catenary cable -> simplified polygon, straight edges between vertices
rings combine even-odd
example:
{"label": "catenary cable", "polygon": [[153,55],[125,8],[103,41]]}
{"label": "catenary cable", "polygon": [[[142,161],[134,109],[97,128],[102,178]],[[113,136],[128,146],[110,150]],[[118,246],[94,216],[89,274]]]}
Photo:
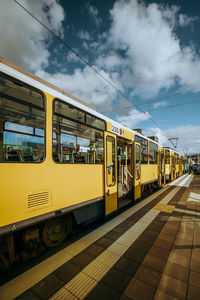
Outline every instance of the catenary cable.
{"label": "catenary cable", "polygon": [[33,18],[50,33],[58,40],[67,48],[72,52],[82,61],[87,65],[97,74],[108,84],[113,88],[122,96],[129,101],[132,105],[138,109],[138,111],[145,115],[148,118],[146,119],[150,119],[159,129],[163,130],[158,123],[149,116],[145,112],[140,109],[138,105],[137,105],[124,93],[118,88],[109,80],[107,79],[97,70],[89,63],[76,51],[67,43],[60,37],[54,32],[50,29],[49,29],[47,25],[46,25],[35,16],[27,9],[21,4],[16,0],[12,0],[25,11]]}

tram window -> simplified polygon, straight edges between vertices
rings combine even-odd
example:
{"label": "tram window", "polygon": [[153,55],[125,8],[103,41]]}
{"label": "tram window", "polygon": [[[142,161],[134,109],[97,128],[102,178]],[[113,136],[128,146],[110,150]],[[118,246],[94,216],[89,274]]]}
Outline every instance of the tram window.
{"label": "tram window", "polygon": [[0,162],[41,162],[45,156],[45,145],[44,141],[45,119],[44,98],[40,93],[6,76],[0,74]]}
{"label": "tram window", "polygon": [[165,150],[165,164],[170,164],[170,151],[169,150]]}
{"label": "tram window", "polygon": [[86,115],[86,124],[90,126],[95,127],[98,129],[104,130],[106,129],[105,126],[105,122],[99,119],[94,116],[87,114]]}
{"label": "tram window", "polygon": [[179,155],[177,154],[175,154],[176,164],[179,164]]}
{"label": "tram window", "polygon": [[135,141],[140,143],[141,147],[141,164],[148,164],[148,141],[145,139],[136,135],[135,137]]}
{"label": "tram window", "polygon": [[136,144],[136,164],[139,163],[140,163],[140,146]]}
{"label": "tram window", "polygon": [[55,113],[63,116],[64,117],[69,117],[71,119],[79,121],[83,123],[85,123],[85,112],[82,111],[76,108],[69,104],[61,102],[62,101],[56,101],[55,103],[54,110],[55,108]]}
{"label": "tram window", "polygon": [[1,74],[0,75],[0,92],[10,98],[18,99],[24,102],[27,102],[27,105],[32,104],[44,109],[44,99],[41,93],[32,89],[13,79],[9,79],[9,78]]}
{"label": "tram window", "polygon": [[149,160],[150,164],[156,164],[157,162],[157,154],[158,146],[155,144],[151,142],[149,142]]}
{"label": "tram window", "polygon": [[[56,109],[57,104],[61,104],[59,100],[55,100],[54,103],[53,129],[53,157],[55,162],[62,163],[75,163],[90,164],[97,163],[104,164],[104,153],[103,136],[103,132],[96,129],[90,127],[82,123],[75,120],[71,120],[66,116],[61,108],[69,104],[62,103],[62,106],[58,105],[59,109],[60,110]],[[81,120],[85,122],[85,117]],[[85,114],[84,112],[80,111],[80,112]]]}

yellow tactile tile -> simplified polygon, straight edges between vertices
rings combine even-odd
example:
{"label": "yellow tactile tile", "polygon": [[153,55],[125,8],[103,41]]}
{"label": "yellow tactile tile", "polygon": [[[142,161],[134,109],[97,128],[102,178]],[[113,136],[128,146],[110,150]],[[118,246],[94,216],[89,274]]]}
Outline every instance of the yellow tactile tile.
{"label": "yellow tactile tile", "polygon": [[98,281],[96,281],[82,272],[79,273],[79,274],[74,277],[71,281],[64,286],[64,288],[70,292],[72,294],[79,299],[84,299],[90,291],[92,289],[96,286],[97,282]]}
{"label": "yellow tactile tile", "polygon": [[73,295],[64,288],[63,288],[59,290],[56,294],[52,296],[49,300],[77,300],[78,298]]}
{"label": "yellow tactile tile", "polygon": [[73,257],[62,250],[40,263],[12,280],[8,282],[4,285],[0,287],[0,299],[4,299],[8,300],[16,298],[19,295],[47,276],[57,268],[59,267],[68,261]]}
{"label": "yellow tactile tile", "polygon": [[102,263],[101,263],[95,259],[95,260],[90,263],[82,272],[89,276],[90,277],[97,281],[100,281],[110,269],[110,266],[106,265]]}
{"label": "yellow tactile tile", "polygon": [[[117,243],[113,243],[112,245],[107,248],[108,251],[120,256],[121,256],[125,253],[128,248],[127,246]],[[128,242],[128,237],[127,240]]]}
{"label": "yellow tactile tile", "polygon": [[165,212],[170,213],[172,213],[175,207],[176,206],[164,204],[163,203],[159,203],[152,209],[154,209]]}
{"label": "yellow tactile tile", "polygon": [[165,198],[160,201],[160,203],[165,204],[167,204],[176,194],[180,189],[182,187],[176,186],[178,187],[175,187],[172,191],[167,194]]}
{"label": "yellow tactile tile", "polygon": [[124,221],[124,218],[118,217],[117,218],[113,220],[113,223],[112,220],[105,224],[101,226],[101,229],[105,231],[106,232],[108,232],[118,225]]}
{"label": "yellow tactile tile", "polygon": [[[87,266],[65,286],[68,291],[77,297],[81,299],[91,292],[94,287],[96,286],[97,282],[101,280],[120,258],[124,253],[131,245],[149,225],[156,217],[159,213],[159,210],[151,210],[135,224],[120,237],[110,246],[94,260]],[[170,196],[166,195],[165,199],[167,203],[170,201],[174,194],[175,193],[170,193]],[[80,295],[80,286],[85,288]],[[180,187],[176,187],[176,192],[180,191]]]}
{"label": "yellow tactile tile", "polygon": [[137,233],[139,232],[131,233],[133,232],[129,232],[129,234],[127,233],[125,237],[125,235],[120,237],[116,242],[117,243],[122,245],[126,247],[130,247],[140,234]]}
{"label": "yellow tactile tile", "polygon": [[106,265],[111,266],[113,265],[119,260],[120,256],[115,254],[115,253],[110,252],[106,249],[105,251],[96,258],[96,260]]}
{"label": "yellow tactile tile", "polygon": [[[9,300],[15,298],[35,284],[48,275],[61,265],[67,261],[73,256],[79,253],[105,234],[106,231],[113,228],[122,222],[123,222],[124,218],[129,216],[138,211],[162,193],[171,187],[169,185],[158,191],[149,197],[123,213],[119,216],[113,219],[101,227],[95,230],[81,239],[81,240],[76,242],[62,250],[58,255],[58,253],[54,256],[44,261],[40,264],[17,277],[4,285],[0,287],[0,299],[4,299]],[[143,231],[147,227],[148,223],[153,221],[154,217],[152,215],[152,220],[143,219],[144,223],[143,226],[136,226],[135,229],[133,228],[128,232],[126,237],[121,237],[115,242],[125,246],[129,247],[134,241]],[[106,253],[102,253],[98,258],[99,262],[105,263],[105,261],[109,262],[110,258],[110,268],[120,257],[108,251]],[[181,187],[177,187],[166,196],[164,200],[167,204],[180,188]],[[188,184],[188,180],[184,181]],[[129,238],[127,243],[127,237]],[[188,175],[189,181],[190,179]]]}

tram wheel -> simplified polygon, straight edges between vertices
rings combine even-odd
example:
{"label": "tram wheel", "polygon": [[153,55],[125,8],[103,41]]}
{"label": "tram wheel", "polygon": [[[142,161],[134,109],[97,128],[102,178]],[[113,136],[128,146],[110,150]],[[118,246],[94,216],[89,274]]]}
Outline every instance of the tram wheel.
{"label": "tram wheel", "polygon": [[58,217],[54,219],[49,220],[45,222],[43,227],[42,230],[42,239],[44,244],[48,247],[55,247],[62,243],[67,236],[68,235],[70,234],[72,226],[72,220],[71,215],[67,215],[67,216]]}

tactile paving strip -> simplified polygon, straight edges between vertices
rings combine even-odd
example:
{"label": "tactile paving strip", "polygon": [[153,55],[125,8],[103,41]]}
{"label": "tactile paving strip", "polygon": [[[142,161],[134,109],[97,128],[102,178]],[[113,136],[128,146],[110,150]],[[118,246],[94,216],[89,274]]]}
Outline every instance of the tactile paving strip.
{"label": "tactile paving strip", "polygon": [[[147,213],[135,224],[128,230],[110,246],[93,261],[68,283],[65,287],[68,291],[80,299],[84,299],[94,288],[100,280],[114,265],[126,251],[130,246],[130,242],[133,243],[157,216],[161,212],[158,210],[152,210]],[[163,200],[164,200],[167,204],[182,187],[177,187],[169,193]],[[56,293],[51,299],[57,300]],[[83,289],[80,294],[80,283]],[[135,233],[132,240],[133,232]],[[81,275],[85,273],[85,277]],[[137,231],[134,229],[137,228]]]}
{"label": "tactile paving strip", "polygon": [[[6,299],[13,299],[27,290],[32,286],[48,275],[61,265],[85,249],[101,237],[110,230],[118,225],[124,221],[124,220],[138,211],[164,192],[165,192],[170,188],[170,184],[164,188],[158,191],[146,199],[136,205],[125,211],[117,217],[113,219],[76,242],[62,250],[38,265],[27,271],[0,287],[0,297],[6,297]],[[123,236],[116,242],[129,247],[131,243],[127,241]],[[188,181],[189,176],[186,175],[173,182],[178,187],[181,181]],[[132,241],[133,243],[135,239],[133,235],[142,231],[139,225],[138,228],[132,228]],[[128,232],[124,234],[129,234]],[[52,261],[54,262],[52,265]]]}
{"label": "tactile paving strip", "polygon": [[164,203],[159,203],[152,209],[154,209],[164,212],[168,213],[172,213],[175,208],[176,207],[172,205],[162,204]]}

